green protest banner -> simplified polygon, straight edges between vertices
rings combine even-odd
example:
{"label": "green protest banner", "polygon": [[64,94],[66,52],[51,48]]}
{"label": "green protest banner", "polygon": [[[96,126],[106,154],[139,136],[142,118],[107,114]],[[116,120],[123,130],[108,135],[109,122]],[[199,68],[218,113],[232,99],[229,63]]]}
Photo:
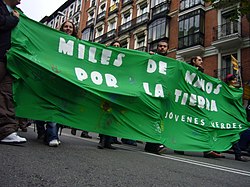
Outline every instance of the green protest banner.
{"label": "green protest banner", "polygon": [[8,54],[8,68],[16,79],[13,86],[17,116],[33,119],[57,122],[71,127],[114,136],[137,140],[162,143],[168,147],[176,150],[199,151],[214,150],[221,151],[228,149],[239,137],[239,133],[245,130],[250,126],[246,119],[246,115],[241,103],[242,89],[236,89],[230,88],[223,82],[200,72],[186,63],[158,55],[151,55],[144,52],[120,48],[108,47],[101,44],[82,41],[29,19],[21,15],[20,22],[12,34],[12,47]]}

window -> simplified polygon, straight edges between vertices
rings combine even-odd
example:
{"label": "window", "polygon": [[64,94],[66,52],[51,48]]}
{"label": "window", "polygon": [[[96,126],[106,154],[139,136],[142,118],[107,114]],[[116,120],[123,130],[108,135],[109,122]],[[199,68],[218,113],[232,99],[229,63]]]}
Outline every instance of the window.
{"label": "window", "polygon": [[59,20],[60,16],[57,16],[55,20],[55,28],[58,28],[60,25]]}
{"label": "window", "polygon": [[166,2],[166,0],[151,0],[151,7],[157,6],[157,5],[161,3]]}
{"label": "window", "polygon": [[148,8],[147,3],[142,4],[138,5],[137,17],[148,12]]}
{"label": "window", "polygon": [[77,10],[75,11],[80,11],[81,9],[81,0],[78,0],[77,6]]}
{"label": "window", "polygon": [[93,39],[93,30],[90,28],[88,28],[82,32],[82,40],[92,41]]}
{"label": "window", "polygon": [[54,20],[52,20],[48,25],[53,28],[54,28]]}
{"label": "window", "polygon": [[123,13],[122,22],[123,24],[129,22],[131,20],[131,16],[130,11],[126,11],[128,12]]}
{"label": "window", "polygon": [[123,48],[128,48],[128,44],[127,39],[120,41],[122,49]]}
{"label": "window", "polygon": [[95,2],[97,0],[92,0],[91,2],[91,6],[89,7],[94,7],[96,5]]}
{"label": "window", "polygon": [[94,17],[94,11],[93,10],[89,12],[88,15],[88,21],[93,19]]}
{"label": "window", "polygon": [[102,35],[103,35],[103,30],[104,32],[103,25],[102,25],[96,28],[96,38]]}
{"label": "window", "polygon": [[238,25],[238,21],[234,20],[231,20],[231,18],[232,12],[225,12],[227,13],[222,13],[221,19],[222,23],[221,28],[220,26],[221,32],[221,36],[225,36],[230,35],[236,33],[238,33],[239,30]]}
{"label": "window", "polygon": [[71,5],[69,9],[69,18],[71,18],[74,13],[74,9],[75,5],[74,3],[72,4]]}
{"label": "window", "polygon": [[198,10],[194,11],[179,17],[179,49],[180,49],[193,46],[196,45],[204,45],[204,11],[202,10]]}
{"label": "window", "polygon": [[111,0],[110,5],[110,7],[117,3],[118,0]]}
{"label": "window", "polygon": [[187,9],[191,8],[198,5],[204,5],[204,0],[181,0],[180,5],[180,9],[181,11]]}
{"label": "window", "polygon": [[166,18],[160,18],[156,20],[149,25],[149,29],[148,33],[149,31],[148,38],[149,42],[153,42],[152,41],[166,37]]}
{"label": "window", "polygon": [[[227,74],[236,74],[236,71],[233,69],[231,61],[231,54],[226,54],[228,55],[222,55],[221,64],[220,76],[222,79],[226,77]],[[235,53],[236,54],[232,54],[237,60],[237,54]]]}
{"label": "window", "polygon": [[78,25],[78,24],[80,21],[80,16],[79,15],[75,17],[74,19],[74,23],[77,27]]}
{"label": "window", "polygon": [[116,21],[117,20],[113,19],[109,21],[108,24],[108,31],[110,31],[114,29],[116,29]]}
{"label": "window", "polygon": [[136,44],[135,42],[136,49],[143,51],[146,45],[145,40],[145,34],[143,33],[139,33],[141,34],[137,34],[136,39]]}

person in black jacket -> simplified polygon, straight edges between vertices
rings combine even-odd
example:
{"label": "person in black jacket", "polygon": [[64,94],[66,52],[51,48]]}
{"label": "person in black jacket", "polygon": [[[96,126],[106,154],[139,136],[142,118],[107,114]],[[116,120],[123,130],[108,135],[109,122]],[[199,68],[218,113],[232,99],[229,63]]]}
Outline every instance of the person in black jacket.
{"label": "person in black jacket", "polygon": [[[159,154],[165,153],[167,150],[167,148],[163,145],[158,143],[146,142],[146,144],[144,148],[145,151],[150,153]],[[158,41],[157,49],[156,53],[155,53],[151,51],[149,53],[153,55],[153,54],[157,54],[163,56],[167,56],[167,52],[169,47],[168,48],[168,44],[167,41],[163,40],[159,42]]]}
{"label": "person in black jacket", "polygon": [[12,95],[12,78],[10,74],[7,69],[7,62],[6,53],[11,47],[11,30],[15,28],[19,21],[19,14],[15,9],[16,5],[20,4],[20,0],[0,0],[0,143],[12,144],[19,143],[25,143],[26,139],[21,137],[16,134],[18,127],[15,117],[14,107]]}

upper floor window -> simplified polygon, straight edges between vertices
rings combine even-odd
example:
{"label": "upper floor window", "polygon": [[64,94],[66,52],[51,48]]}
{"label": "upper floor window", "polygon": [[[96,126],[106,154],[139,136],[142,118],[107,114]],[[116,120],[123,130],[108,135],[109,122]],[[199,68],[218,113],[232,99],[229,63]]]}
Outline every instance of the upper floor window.
{"label": "upper floor window", "polygon": [[85,29],[82,33],[82,40],[92,41],[93,39],[93,32],[92,28],[89,28]]}
{"label": "upper floor window", "polygon": [[108,22],[108,31],[110,31],[114,29],[116,29],[116,22],[115,18],[111,20]]}
{"label": "upper floor window", "polygon": [[105,10],[106,6],[106,3],[104,3],[100,5],[99,8],[99,13],[101,13],[105,11],[106,9]]}
{"label": "upper floor window", "polygon": [[96,0],[91,0],[90,8],[91,7],[92,7],[96,5]]}
{"label": "upper floor window", "polygon": [[81,0],[78,0],[77,5],[77,10],[75,11],[80,11],[81,9]]}
{"label": "upper floor window", "polygon": [[130,11],[128,11],[122,14],[122,24],[129,22],[131,19],[131,15]]}
{"label": "upper floor window", "polygon": [[166,0],[151,0],[151,7],[157,6],[157,5],[161,3],[166,2]]}
{"label": "upper floor window", "polygon": [[156,40],[166,37],[166,18],[160,18],[156,20],[149,25],[149,28],[148,33],[149,31],[148,37],[148,41],[151,42],[155,40]]}
{"label": "upper floor window", "polygon": [[139,33],[141,34],[137,34],[135,38],[136,38],[135,43],[135,48],[138,50],[144,51],[145,49],[146,44],[145,40],[146,38],[144,33]]}
{"label": "upper floor window", "polygon": [[236,74],[236,70],[233,69],[231,61],[232,59],[231,60],[231,55],[235,57],[234,58],[238,59],[237,58],[237,53],[233,54],[222,54],[221,59],[221,66],[219,70],[218,69],[218,74],[217,76],[222,79],[223,79],[227,76],[225,75],[232,74]]}
{"label": "upper floor window", "polygon": [[194,11],[179,17],[179,49],[196,45],[204,45],[204,26],[205,28],[204,21],[204,11],[202,10],[197,10],[195,11]]}
{"label": "upper floor window", "polygon": [[57,16],[55,20],[55,28],[57,28],[61,25],[60,24],[59,20],[60,16]]}
{"label": "upper floor window", "polygon": [[88,20],[89,20],[93,19],[95,14],[94,15],[94,10],[93,10],[89,12],[88,15]]}
{"label": "upper floor window", "polygon": [[148,7],[147,3],[145,3],[138,5],[137,16],[137,17],[143,14],[148,12]]}
{"label": "upper floor window", "polygon": [[120,41],[122,49],[123,48],[127,48],[128,49],[129,48],[128,45],[129,47],[127,39],[123,39],[125,40]]}
{"label": "upper floor window", "polygon": [[71,18],[74,13],[75,4],[74,3],[70,5],[72,6],[69,7],[69,18]]}
{"label": "upper floor window", "polygon": [[102,35],[103,35],[104,29],[103,30],[103,25],[102,25],[96,28],[96,37],[98,37]]}
{"label": "upper floor window", "polygon": [[111,0],[110,5],[111,6],[115,5],[114,4],[118,3],[118,0]]}
{"label": "upper floor window", "polygon": [[198,5],[204,5],[204,0],[181,0],[180,5],[180,10],[183,10],[191,8]]}

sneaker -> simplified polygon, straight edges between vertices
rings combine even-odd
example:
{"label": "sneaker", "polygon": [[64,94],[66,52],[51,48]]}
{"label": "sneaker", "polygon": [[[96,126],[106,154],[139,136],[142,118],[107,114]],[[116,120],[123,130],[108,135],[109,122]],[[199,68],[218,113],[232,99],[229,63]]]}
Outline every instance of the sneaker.
{"label": "sneaker", "polygon": [[158,149],[157,154],[162,154],[166,152],[167,150],[167,148],[165,146],[161,145],[160,145]]}
{"label": "sneaker", "polygon": [[249,160],[245,157],[241,156],[237,156],[236,155],[235,160],[244,162],[248,162]]}
{"label": "sneaker", "polygon": [[60,145],[60,141],[56,139],[53,139],[55,140],[51,140],[49,143],[49,146],[52,147],[58,147]]}
{"label": "sneaker", "polygon": [[12,133],[0,141],[1,143],[8,144],[18,144],[25,143],[27,142],[26,138],[21,138],[23,137],[18,136],[16,132],[14,132]]}

